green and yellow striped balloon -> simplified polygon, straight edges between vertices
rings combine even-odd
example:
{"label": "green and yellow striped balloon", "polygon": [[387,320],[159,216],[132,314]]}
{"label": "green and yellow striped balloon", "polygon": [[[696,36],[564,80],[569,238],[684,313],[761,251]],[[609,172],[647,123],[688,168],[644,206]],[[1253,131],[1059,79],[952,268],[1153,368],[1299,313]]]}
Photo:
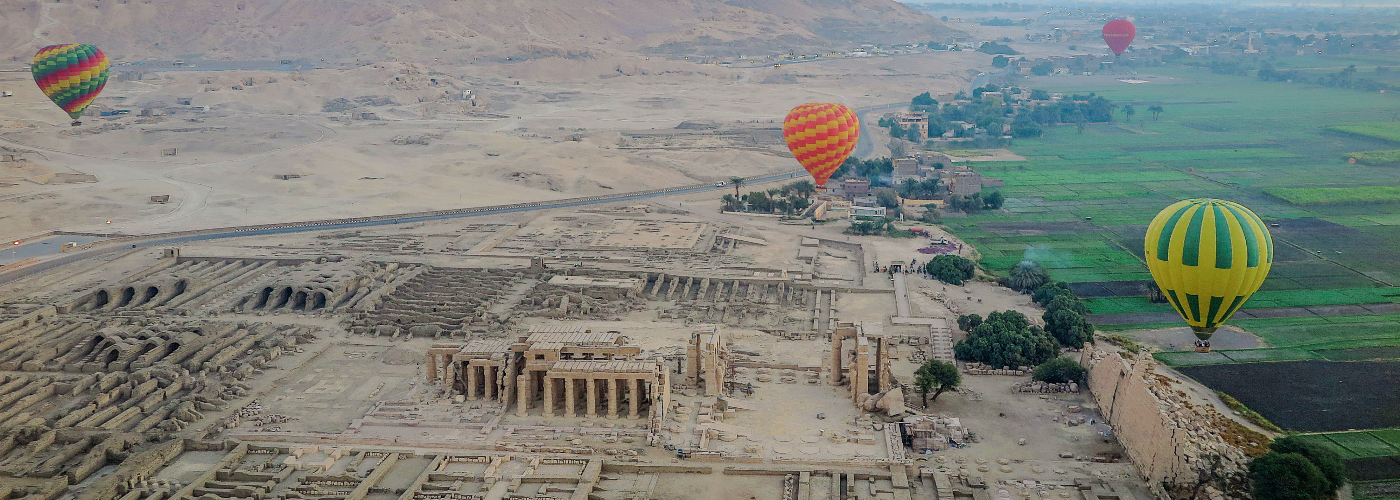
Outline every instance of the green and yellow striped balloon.
{"label": "green and yellow striped balloon", "polygon": [[1237,203],[1215,199],[1191,199],[1172,204],[1158,214],[1149,224],[1145,240],[1145,255],[1151,274],[1163,293],[1200,339],[1207,340],[1219,325],[1231,317],[1261,285],[1270,269],[1274,253],[1272,238],[1265,224],[1252,211]]}

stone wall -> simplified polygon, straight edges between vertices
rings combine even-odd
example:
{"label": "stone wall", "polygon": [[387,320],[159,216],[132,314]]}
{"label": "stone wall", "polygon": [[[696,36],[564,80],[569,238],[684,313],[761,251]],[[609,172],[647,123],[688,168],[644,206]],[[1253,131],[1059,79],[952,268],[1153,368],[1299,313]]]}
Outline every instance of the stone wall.
{"label": "stone wall", "polygon": [[[1222,415],[1211,406],[1191,403],[1170,378],[1154,373],[1156,361],[1145,353],[1126,358],[1120,353],[1086,346],[1082,354],[1082,362],[1088,369],[1087,382],[1101,413],[1113,427],[1113,432],[1140,473],[1149,483],[1171,489],[1196,482],[1210,455],[1219,455],[1221,464],[1217,476],[1228,476],[1243,469],[1249,459],[1244,449],[1259,450],[1268,442],[1267,438]],[[1243,447],[1229,444],[1244,435],[1252,441]]]}

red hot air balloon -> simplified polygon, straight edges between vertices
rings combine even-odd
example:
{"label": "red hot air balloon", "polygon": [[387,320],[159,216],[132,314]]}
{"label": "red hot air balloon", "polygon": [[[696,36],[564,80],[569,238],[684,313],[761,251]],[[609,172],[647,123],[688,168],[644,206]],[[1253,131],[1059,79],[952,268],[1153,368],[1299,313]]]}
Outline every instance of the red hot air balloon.
{"label": "red hot air balloon", "polygon": [[1136,31],[1135,27],[1132,22],[1125,19],[1115,19],[1105,24],[1102,30],[1103,38],[1111,50],[1117,55],[1121,55],[1130,45],[1135,37]]}

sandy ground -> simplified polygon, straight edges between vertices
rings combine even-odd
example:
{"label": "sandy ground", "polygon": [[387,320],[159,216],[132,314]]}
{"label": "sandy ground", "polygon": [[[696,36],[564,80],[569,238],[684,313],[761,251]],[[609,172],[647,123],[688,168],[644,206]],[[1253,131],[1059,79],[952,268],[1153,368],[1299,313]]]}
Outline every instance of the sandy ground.
{"label": "sandy ground", "polygon": [[[695,65],[704,72],[685,75],[668,72],[607,78],[536,63],[487,67],[426,67],[404,63],[383,63],[351,69],[296,72],[246,71],[193,71],[145,73],[140,81],[111,81],[80,127],[71,127],[22,73],[0,73],[0,87],[15,93],[0,104],[0,145],[22,151],[23,158],[56,172],[80,172],[96,175],[98,183],[54,186],[23,183],[0,189],[0,213],[23,211],[26,215],[0,218],[0,237],[21,237],[51,229],[94,230],[139,233],[485,205],[619,192],[759,175],[796,167],[780,143],[743,146],[738,143],[696,144],[640,149],[626,147],[628,135],[664,133],[685,121],[706,121],[739,131],[778,127],[789,107],[807,101],[838,101],[854,108],[903,101],[922,91],[955,91],[966,83],[962,68],[987,63],[968,53],[936,53],[890,58],[832,60],[777,68],[735,69]],[[338,98],[350,101],[348,110],[325,111],[322,106]],[[130,115],[97,117],[101,109],[130,109]],[[171,195],[169,204],[150,205],[151,195]],[[379,120],[353,120],[352,113],[373,113]],[[302,176],[289,181],[273,177],[290,174]],[[140,117],[142,109],[152,109],[156,116]]]}

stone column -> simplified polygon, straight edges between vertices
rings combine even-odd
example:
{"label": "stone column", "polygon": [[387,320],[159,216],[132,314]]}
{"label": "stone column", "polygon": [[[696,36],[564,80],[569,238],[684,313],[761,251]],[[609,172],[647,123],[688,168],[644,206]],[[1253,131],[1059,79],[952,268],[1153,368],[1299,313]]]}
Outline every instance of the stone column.
{"label": "stone column", "polygon": [[445,380],[445,386],[450,390],[455,385],[455,381],[457,377],[457,368],[458,366],[450,354],[443,358],[443,369]]}
{"label": "stone column", "polygon": [[544,393],[542,400],[544,416],[549,417],[554,416],[555,394],[553,383],[553,378],[546,373],[545,377],[543,381]]}
{"label": "stone column", "polygon": [[607,379],[608,416],[609,420],[618,418],[618,401],[622,392],[620,383],[621,381],[615,378]]}
{"label": "stone column", "polygon": [[834,330],[831,335],[831,356],[829,361],[830,365],[830,381],[833,386],[839,385],[840,379],[843,374],[842,365],[844,354],[842,350],[842,336]]}
{"label": "stone column", "polygon": [[484,368],[486,380],[486,400],[495,400],[497,397],[498,388],[497,379],[498,381],[497,366],[489,365]]}
{"label": "stone column", "polygon": [[597,407],[598,403],[597,398],[597,380],[592,377],[586,378],[586,388],[587,392],[585,417],[591,419],[597,417]]}
{"label": "stone column", "polygon": [[572,418],[576,416],[575,410],[576,408],[576,391],[575,380],[571,377],[564,378],[565,396],[565,403],[564,416],[568,418]]}
{"label": "stone column", "polygon": [[478,398],[477,390],[478,378],[476,365],[468,364],[466,368],[467,374],[466,390],[465,394],[468,400],[474,400]]}
{"label": "stone column", "polygon": [[517,404],[516,413],[517,417],[525,417],[530,406],[530,402],[532,379],[530,370],[527,370],[517,377],[517,389],[516,393]]}
{"label": "stone column", "polygon": [[631,393],[630,398],[629,418],[634,419],[639,418],[639,414],[640,400],[644,397],[643,390],[643,380],[639,378],[630,380],[628,389]]}
{"label": "stone column", "polygon": [[428,353],[425,358],[426,365],[425,372],[425,382],[431,383],[437,380],[438,373],[437,360],[438,355],[436,354]]}

